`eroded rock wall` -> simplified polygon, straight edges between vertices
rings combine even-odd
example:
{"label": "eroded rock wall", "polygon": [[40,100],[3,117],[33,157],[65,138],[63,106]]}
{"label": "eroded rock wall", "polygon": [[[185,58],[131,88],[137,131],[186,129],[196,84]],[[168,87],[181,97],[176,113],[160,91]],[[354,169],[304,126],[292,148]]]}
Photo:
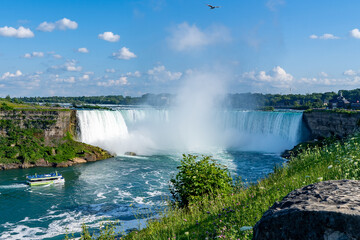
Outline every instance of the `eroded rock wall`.
{"label": "eroded rock wall", "polygon": [[360,118],[360,113],[344,113],[324,111],[313,111],[311,112],[304,112],[303,116],[305,124],[306,124],[310,132],[312,138],[326,137],[335,136],[344,137],[349,135],[360,129],[359,128]]}
{"label": "eroded rock wall", "polygon": [[[37,111],[27,110],[22,111],[0,111],[0,120],[10,120],[12,124],[19,126],[21,128],[32,128],[44,130],[43,132],[45,141],[46,143],[50,143],[51,141],[63,138],[66,134],[68,132],[75,134],[76,122],[76,110],[59,111],[53,110],[44,111],[46,110]],[[2,135],[6,135],[6,129],[2,129],[0,133]]]}

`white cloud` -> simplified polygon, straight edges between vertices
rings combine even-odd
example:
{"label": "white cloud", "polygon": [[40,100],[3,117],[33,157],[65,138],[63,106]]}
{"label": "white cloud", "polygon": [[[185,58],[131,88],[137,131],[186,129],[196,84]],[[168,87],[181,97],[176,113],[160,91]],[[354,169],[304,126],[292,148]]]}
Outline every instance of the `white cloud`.
{"label": "white cloud", "polygon": [[18,70],[14,73],[7,72],[3,74],[0,78],[2,80],[10,78],[19,77],[23,75],[21,71],[19,70]]}
{"label": "white cloud", "polygon": [[112,86],[127,85],[128,81],[127,83],[127,77],[123,76],[124,77],[121,77],[117,80],[111,80],[100,82],[97,83],[98,86],[108,87]]}
{"label": "white cloud", "polygon": [[29,28],[25,28],[21,26],[17,29],[12,27],[5,26],[0,28],[0,36],[7,37],[24,38],[33,38],[34,36],[34,34]]}
{"label": "white cloud", "polygon": [[124,47],[122,48],[116,52],[112,53],[112,58],[117,59],[121,59],[128,60],[132,58],[136,58],[137,56],[132,52],[130,52],[129,48]]}
{"label": "white cloud", "polygon": [[291,74],[287,73],[284,69],[279,66],[275,66],[270,72],[261,71],[257,73],[255,71],[243,73],[242,78],[247,79],[253,80],[255,84],[267,84],[274,87],[279,88],[288,88],[293,82],[294,78]]}
{"label": "white cloud", "polygon": [[84,74],[84,75],[80,77],[80,80],[89,80],[90,78],[91,77],[87,74]]}
{"label": "white cloud", "polygon": [[66,71],[73,72],[78,72],[82,70],[82,67],[80,66],[76,66],[76,62],[74,61],[69,61],[64,64],[64,68]]}
{"label": "white cloud", "polygon": [[67,78],[59,78],[59,77],[57,74],[56,77],[55,81],[58,82],[73,83],[75,83],[75,77],[72,76]]}
{"label": "white cloud", "polygon": [[322,77],[328,77],[328,74],[325,72],[321,72],[318,74]]}
{"label": "white cloud", "polygon": [[53,57],[56,59],[61,59],[62,57],[62,56],[58,54],[54,54]]}
{"label": "white cloud", "polygon": [[182,51],[191,50],[203,47],[209,45],[221,42],[227,42],[231,39],[229,31],[226,27],[222,26],[213,26],[205,30],[200,30],[194,23],[191,27],[187,22],[185,22],[178,25],[171,31],[171,35],[168,39],[170,46],[174,49],[178,51]]}
{"label": "white cloud", "polygon": [[24,58],[31,58],[40,57],[44,57],[44,53],[42,52],[33,52],[31,53],[26,53],[24,56]]}
{"label": "white cloud", "polygon": [[37,30],[45,32],[53,32],[51,31],[55,30],[56,26],[55,23],[49,23],[45,21],[46,22],[41,23],[37,28]]}
{"label": "white cloud", "polygon": [[116,72],[115,69],[106,69],[105,72],[110,73],[115,73]]}
{"label": "white cloud", "polygon": [[350,31],[350,36],[354,38],[360,39],[360,33],[359,29],[356,28]]}
{"label": "white cloud", "polygon": [[48,67],[48,72],[57,72],[62,71],[75,72],[79,72],[83,69],[82,68],[81,66],[76,66],[76,61],[74,60],[69,60],[62,65],[58,65],[52,66],[49,68]]}
{"label": "white cloud", "polygon": [[358,74],[357,72],[351,69],[347,70],[343,73],[343,75],[348,76],[354,76]]}
{"label": "white cloud", "polygon": [[98,35],[98,38],[101,39],[102,39],[109,42],[118,42],[120,39],[120,35],[115,34],[111,32],[105,32],[103,33]]}
{"label": "white cloud", "polygon": [[177,80],[181,78],[182,74],[181,72],[171,72],[166,70],[165,66],[161,65],[161,66],[154,67],[153,69],[148,70],[147,74],[148,74],[150,79],[161,82],[171,81],[173,80]]}
{"label": "white cloud", "polygon": [[336,86],[340,87],[349,86],[356,86],[360,84],[360,77],[358,76],[350,76],[352,77],[340,78],[315,78],[317,77],[309,78],[300,78],[300,80],[298,82],[299,85],[303,85],[324,86]]}
{"label": "white cloud", "polygon": [[64,18],[54,22],[56,23],[50,22],[46,22],[46,21],[40,24],[37,28],[37,30],[45,32],[51,32],[55,30],[55,29],[62,30],[73,29],[71,30],[77,29],[78,25],[75,21],[71,21],[70,19]]}
{"label": "white cloud", "polygon": [[56,22],[56,25],[58,29],[63,30],[72,29],[74,29],[72,30],[77,29],[78,25],[75,21],[71,21],[70,19],[64,18]]}
{"label": "white cloud", "polygon": [[89,50],[86,48],[80,48],[76,50],[78,51],[76,52],[85,53],[89,53]]}
{"label": "white cloud", "polygon": [[332,34],[326,33],[320,36],[318,36],[314,34],[309,36],[310,39],[320,39],[324,40],[333,39],[338,39],[340,38]]}
{"label": "white cloud", "polygon": [[134,77],[138,78],[141,77],[141,73],[138,71],[134,71],[136,72],[131,73],[133,72],[128,72],[126,75],[130,77]]}

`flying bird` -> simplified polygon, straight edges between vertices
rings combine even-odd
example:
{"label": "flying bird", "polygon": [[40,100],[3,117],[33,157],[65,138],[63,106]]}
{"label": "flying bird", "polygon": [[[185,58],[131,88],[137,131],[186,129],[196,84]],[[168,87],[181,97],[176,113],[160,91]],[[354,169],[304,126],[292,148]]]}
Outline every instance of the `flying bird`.
{"label": "flying bird", "polygon": [[206,5],[210,7],[210,9],[220,8],[222,6],[213,6],[209,4]]}

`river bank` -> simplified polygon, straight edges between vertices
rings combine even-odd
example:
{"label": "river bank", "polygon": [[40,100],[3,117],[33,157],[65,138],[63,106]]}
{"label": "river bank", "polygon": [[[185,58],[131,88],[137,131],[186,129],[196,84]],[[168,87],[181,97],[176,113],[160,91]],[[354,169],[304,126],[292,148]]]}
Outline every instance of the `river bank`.
{"label": "river bank", "polygon": [[0,161],[0,170],[21,169],[31,168],[36,167],[69,167],[74,165],[103,160],[113,157],[110,153],[98,147],[93,146],[78,142],[76,143],[82,146],[88,151],[85,153],[81,152],[77,155],[84,155],[82,156],[78,156],[71,159],[67,159],[60,162],[50,162],[42,158],[34,161],[30,161],[21,163],[22,162],[2,163]]}

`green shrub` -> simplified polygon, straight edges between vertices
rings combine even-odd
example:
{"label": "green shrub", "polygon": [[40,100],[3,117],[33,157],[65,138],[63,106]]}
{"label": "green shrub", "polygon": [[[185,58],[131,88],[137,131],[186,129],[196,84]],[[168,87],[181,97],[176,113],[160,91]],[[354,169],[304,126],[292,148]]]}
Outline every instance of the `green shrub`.
{"label": "green shrub", "polygon": [[6,104],[7,103],[2,103],[0,107],[0,111],[1,110],[7,111],[14,110],[14,108]]}
{"label": "green shrub", "polygon": [[203,156],[202,159],[197,161],[198,156],[190,155],[183,155],[183,159],[181,162],[181,166],[178,167],[179,171],[175,178],[171,179],[170,191],[176,202],[179,207],[185,207],[207,195],[212,196],[223,193],[230,193],[233,189],[232,179],[227,169],[223,166],[217,163],[208,156]]}
{"label": "green shrub", "polygon": [[273,111],[276,109],[272,106],[267,106],[259,108],[259,110],[264,111]]}

